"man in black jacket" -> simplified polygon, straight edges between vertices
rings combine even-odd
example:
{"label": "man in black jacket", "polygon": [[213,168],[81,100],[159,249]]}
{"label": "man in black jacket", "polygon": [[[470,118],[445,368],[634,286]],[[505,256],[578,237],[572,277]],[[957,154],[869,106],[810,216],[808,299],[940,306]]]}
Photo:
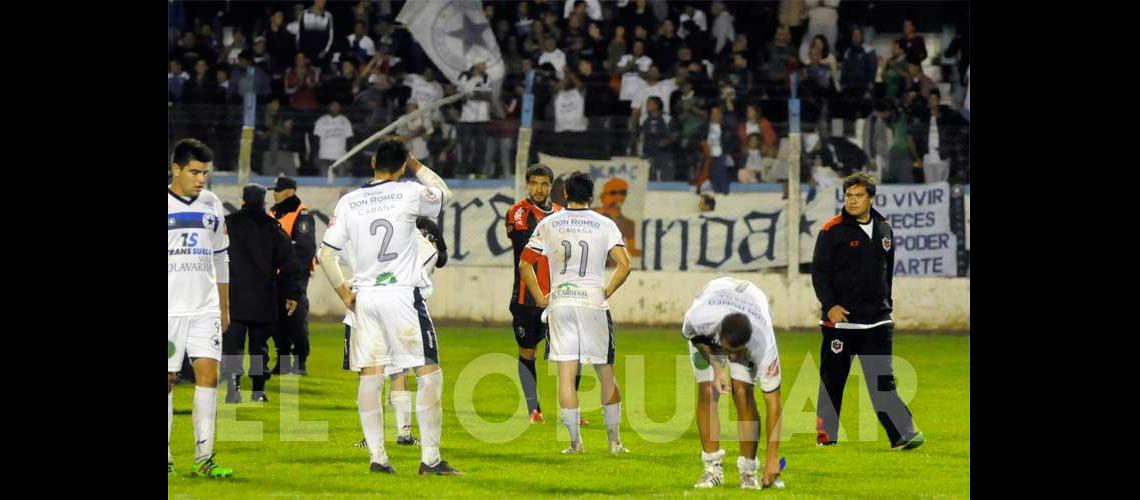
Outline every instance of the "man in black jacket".
{"label": "man in black jacket", "polygon": [[269,378],[267,343],[279,319],[279,296],[285,297],[284,306],[286,315],[293,315],[303,292],[301,288],[303,270],[295,254],[290,240],[278,222],[265,211],[265,188],[256,184],[249,184],[243,190],[243,205],[239,211],[225,217],[230,239],[231,298],[231,327],[223,337],[223,371],[229,382],[226,403],[241,403],[240,380],[242,373],[242,353],[244,349],[247,329],[249,334],[250,376],[253,381],[253,402],[268,402],[264,392],[265,382]]}
{"label": "man in black jacket", "polygon": [[894,260],[893,232],[883,216],[871,208],[876,189],[874,182],[862,172],[843,179],[845,202],[842,212],[824,224],[817,238],[812,265],[812,283],[822,307],[821,325],[823,336],[821,351],[820,385],[817,409],[817,442],[820,446],[837,444],[839,416],[843,393],[853,356],[858,354],[876,415],[887,433],[892,449],[913,449],[924,444],[924,435],[915,430],[911,413],[897,394],[892,363],[893,321],[891,317],[893,303],[891,294]]}
{"label": "man in black jacket", "polygon": [[[272,216],[277,220],[290,239],[292,247],[303,270],[301,281],[301,293],[295,315],[285,315],[283,309],[278,312],[279,324],[274,339],[278,356],[277,362],[272,370],[273,374],[290,374],[307,375],[306,361],[310,350],[308,319],[309,302],[306,296],[309,278],[315,266],[316,245],[315,240],[315,222],[312,214],[296,194],[297,184],[295,180],[287,177],[278,177],[273,188],[275,204],[271,208]],[[295,367],[290,355],[296,355]],[[282,307],[283,301],[279,301],[277,306]]]}

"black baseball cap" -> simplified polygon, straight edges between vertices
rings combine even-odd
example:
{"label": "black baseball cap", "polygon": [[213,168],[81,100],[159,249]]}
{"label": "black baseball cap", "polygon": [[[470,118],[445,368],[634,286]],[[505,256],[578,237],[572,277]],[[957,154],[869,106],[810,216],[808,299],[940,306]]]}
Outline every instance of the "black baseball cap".
{"label": "black baseball cap", "polygon": [[287,189],[297,189],[297,184],[295,180],[291,178],[282,176],[277,178],[275,186],[267,189],[273,191],[279,191]]}

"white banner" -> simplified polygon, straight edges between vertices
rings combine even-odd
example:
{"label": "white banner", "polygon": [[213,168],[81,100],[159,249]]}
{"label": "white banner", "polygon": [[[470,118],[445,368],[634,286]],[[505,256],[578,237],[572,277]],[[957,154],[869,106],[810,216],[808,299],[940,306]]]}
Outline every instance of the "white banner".
{"label": "white banner", "polygon": [[[656,271],[685,271],[689,270],[726,272],[749,271],[770,267],[787,265],[787,238],[788,222],[785,216],[785,201],[772,201],[761,203],[739,203],[749,199],[749,193],[730,194],[720,199],[716,210],[696,216],[676,218],[650,218],[643,221],[639,229],[644,246],[643,270]],[[799,223],[801,264],[811,261],[816,234],[825,222],[834,215],[834,206],[827,195],[812,195],[802,209]]]}
{"label": "white banner", "polygon": [[[885,217],[894,232],[895,262],[894,276],[957,276],[957,237],[951,230],[950,202],[951,198],[950,185],[944,182],[930,184],[878,185],[873,208]],[[837,213],[843,207],[843,194],[840,187],[835,192],[835,209]]]}
{"label": "white banner", "polygon": [[431,60],[452,83],[458,83],[459,74],[469,69],[472,61],[481,59],[486,62],[487,72],[492,82],[501,82],[505,74],[505,65],[491,27],[482,9],[482,2],[466,0],[417,0],[407,2],[397,17],[397,22],[403,23]]}

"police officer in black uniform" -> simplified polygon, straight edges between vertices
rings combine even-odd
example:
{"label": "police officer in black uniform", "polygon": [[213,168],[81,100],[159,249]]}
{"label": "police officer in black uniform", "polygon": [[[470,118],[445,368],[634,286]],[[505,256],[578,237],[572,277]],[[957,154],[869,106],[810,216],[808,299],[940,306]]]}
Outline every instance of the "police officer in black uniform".
{"label": "police officer in black uniform", "polygon": [[240,380],[242,374],[242,357],[248,330],[249,336],[250,376],[253,381],[252,401],[263,402],[269,401],[264,392],[265,382],[269,378],[268,361],[268,340],[277,326],[279,315],[278,297],[285,296],[284,305],[286,315],[295,313],[303,290],[301,286],[303,270],[295,254],[290,240],[277,221],[265,211],[266,188],[256,184],[249,184],[243,190],[243,205],[239,211],[226,216],[226,225],[229,235],[231,326],[223,337],[223,351],[222,372],[229,382],[226,403],[241,403]]}
{"label": "police officer in black uniform", "polygon": [[875,182],[861,172],[843,179],[845,202],[842,212],[824,224],[817,238],[812,265],[812,282],[817,297],[822,306],[821,325],[823,340],[821,349],[820,384],[817,411],[817,443],[821,446],[837,444],[840,411],[844,388],[854,355],[859,355],[865,379],[878,419],[886,431],[892,448],[908,450],[922,445],[925,440],[922,433],[916,431],[911,413],[897,394],[891,357],[893,330],[891,290],[894,264],[894,245],[892,229],[881,214],[871,208],[876,192]]}
{"label": "police officer in black uniform", "polygon": [[[291,316],[284,312],[285,296],[279,296],[279,322],[277,334],[274,338],[278,355],[278,360],[272,371],[273,374],[292,374],[307,375],[306,363],[310,348],[308,326],[308,317],[309,305],[306,293],[309,279],[315,267],[315,258],[316,250],[314,218],[307,208],[296,195],[297,185],[296,181],[287,177],[278,177],[273,188],[275,203],[271,208],[271,212],[291,240],[294,251],[302,268],[301,295],[296,309]],[[296,356],[296,366],[292,364],[290,355]]]}

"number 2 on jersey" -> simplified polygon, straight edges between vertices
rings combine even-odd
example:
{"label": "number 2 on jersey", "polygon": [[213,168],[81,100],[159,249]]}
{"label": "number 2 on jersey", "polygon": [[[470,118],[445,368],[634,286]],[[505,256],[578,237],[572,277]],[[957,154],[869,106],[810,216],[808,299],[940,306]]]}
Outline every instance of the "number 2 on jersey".
{"label": "number 2 on jersey", "polygon": [[392,237],[394,228],[390,222],[384,219],[375,219],[370,226],[370,235],[376,235],[379,228],[384,228],[385,232],[378,256],[378,262],[384,262],[393,260],[398,257],[398,253],[386,253],[387,249]]}
{"label": "number 2 on jersey", "polygon": [[[582,251],[582,255],[579,267],[578,276],[583,278],[586,274],[586,267],[588,259],[589,246],[588,242],[580,240],[578,243]],[[559,274],[565,274],[568,266],[568,262],[571,256],[572,245],[569,241],[564,240],[560,242],[563,247],[564,251],[563,271]]]}

